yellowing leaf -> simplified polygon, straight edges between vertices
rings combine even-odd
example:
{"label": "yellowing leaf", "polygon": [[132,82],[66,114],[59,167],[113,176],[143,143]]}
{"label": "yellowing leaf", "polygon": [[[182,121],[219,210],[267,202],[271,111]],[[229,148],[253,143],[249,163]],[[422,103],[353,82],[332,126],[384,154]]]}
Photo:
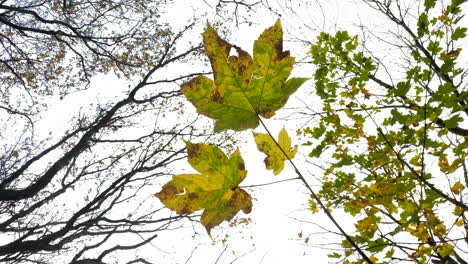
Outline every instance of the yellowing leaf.
{"label": "yellowing leaf", "polygon": [[421,241],[423,242],[427,242],[430,237],[430,234],[427,232],[426,227],[423,223],[419,223],[417,227],[414,229],[407,227],[406,230]]}
{"label": "yellowing leaf", "polygon": [[455,223],[456,225],[460,227],[464,225],[464,220],[465,219],[462,218],[458,219]]}
{"label": "yellowing leaf", "polygon": [[447,243],[443,243],[441,246],[437,247],[436,251],[440,254],[441,257],[445,257],[450,255],[451,254],[452,254],[454,247],[453,245]]}
{"label": "yellowing leaf", "polygon": [[356,229],[364,236],[369,239],[373,237],[374,234],[378,228],[377,222],[376,221],[377,217],[373,216],[369,216],[367,217],[362,219],[357,222],[357,224],[355,224]]}
{"label": "yellowing leaf", "polygon": [[453,212],[454,215],[456,216],[460,216],[462,215],[464,211],[461,207],[457,206],[455,206],[455,208]]}
{"label": "yellowing leaf", "polygon": [[457,195],[461,193],[460,192],[466,187],[459,181],[457,181],[450,189],[453,193]]}
{"label": "yellowing leaf", "polygon": [[[271,137],[267,134],[261,133],[257,133],[253,132],[253,133],[257,147],[260,151],[266,154],[267,156],[264,161],[267,169],[272,169],[275,176],[277,175],[282,171],[284,167],[284,163],[287,158]],[[288,134],[284,127],[280,132],[278,138],[278,142],[281,147],[290,159],[292,159],[298,151],[297,146],[291,147],[291,139]]]}
{"label": "yellowing leaf", "polygon": [[[254,43],[253,58],[245,51],[228,43],[219,37],[216,31],[209,25],[203,34],[203,38],[206,52],[210,60],[214,75],[214,81],[204,76],[199,76],[182,85],[181,89],[189,101],[197,108],[197,112],[216,120],[214,130],[217,132],[229,129],[240,131],[259,126],[258,115],[267,118],[272,117],[278,109],[284,106],[292,92],[293,94],[308,78],[292,78],[287,80],[293,67],[294,58],[289,55],[289,51],[282,51],[282,29],[279,19],[274,26],[266,29]],[[238,56],[229,56],[232,47],[236,49]]]}
{"label": "yellowing leaf", "polygon": [[212,228],[218,225],[224,220],[229,221],[241,210],[245,213],[250,213],[252,206],[251,196],[246,192],[238,187],[239,183],[245,179],[247,172],[242,158],[238,149],[229,158],[216,146],[204,144],[193,144],[186,141],[188,153],[188,160],[192,167],[202,174],[187,174],[175,175],[172,180],[165,184],[160,192],[155,194],[167,208],[176,211],[177,214],[189,214],[204,209],[201,218],[201,222],[205,227],[209,235]]}
{"label": "yellowing leaf", "polygon": [[318,209],[316,201],[313,199],[309,199],[309,209],[310,209],[312,213],[318,213],[319,209]]}

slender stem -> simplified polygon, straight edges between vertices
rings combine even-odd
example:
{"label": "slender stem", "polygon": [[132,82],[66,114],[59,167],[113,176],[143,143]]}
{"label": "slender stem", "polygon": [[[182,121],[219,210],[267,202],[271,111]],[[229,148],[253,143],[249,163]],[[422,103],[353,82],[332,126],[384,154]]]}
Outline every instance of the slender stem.
{"label": "slender stem", "polygon": [[270,185],[278,183],[300,179],[299,177],[294,177],[296,178],[293,178],[282,180],[277,181],[273,182],[266,183],[262,184],[251,185],[245,186],[237,186],[240,188],[247,188],[258,187],[263,186]]}
{"label": "slender stem", "polygon": [[315,193],[304,177],[296,166],[294,162],[292,161],[284,150],[274,138],[269,130],[257,113],[257,116],[260,122],[269,135],[275,143],[278,148],[279,148],[288,161],[293,167],[298,177],[309,191],[314,199],[319,205],[325,213],[329,219],[337,228],[340,232],[346,239],[356,250],[363,258],[366,262],[370,264],[375,264],[366,254],[356,243],[352,238],[340,225],[333,216],[330,211],[323,203],[320,199]]}

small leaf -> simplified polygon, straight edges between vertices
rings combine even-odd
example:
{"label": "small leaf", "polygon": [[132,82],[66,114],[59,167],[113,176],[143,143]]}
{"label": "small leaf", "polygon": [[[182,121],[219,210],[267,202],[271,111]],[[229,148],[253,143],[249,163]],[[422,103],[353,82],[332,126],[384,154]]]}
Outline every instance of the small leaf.
{"label": "small leaf", "polygon": [[444,121],[446,128],[453,128],[457,127],[460,122],[463,122],[464,119],[458,115],[454,115],[449,119]]}
{"label": "small leaf", "polygon": [[384,250],[387,246],[387,243],[381,238],[379,238],[373,241],[372,240],[368,242],[368,246],[367,250],[370,252],[380,252]]}
{"label": "small leaf", "polygon": [[316,201],[312,198],[313,199],[309,199],[309,209],[310,209],[312,213],[317,213],[319,210],[317,206],[317,205]]}
{"label": "small leaf", "polygon": [[419,16],[417,24],[418,29],[417,27],[418,38],[419,36],[420,38],[429,32],[428,30],[429,22],[428,16],[427,13],[423,13]]}
{"label": "small leaf", "polygon": [[442,245],[438,247],[436,251],[440,254],[441,257],[445,257],[451,255],[453,251],[454,247],[453,245],[447,243],[443,243]]}
{"label": "small leaf", "polygon": [[411,87],[410,83],[408,82],[401,82],[397,83],[397,88],[395,90],[395,95],[398,96],[406,96]]}
{"label": "small leaf", "polygon": [[457,27],[454,31],[451,37],[453,41],[454,40],[457,40],[463,38],[467,37],[466,36],[467,28],[461,27]]}
{"label": "small leaf", "polygon": [[461,207],[457,206],[455,206],[455,208],[453,212],[452,213],[456,216],[461,216],[464,212],[464,211]]}
{"label": "small leaf", "polygon": [[[212,66],[214,74],[214,81],[204,76],[199,76],[182,85],[181,89],[189,101],[197,108],[197,112],[216,120],[214,131],[218,132],[229,129],[240,131],[259,126],[258,115],[267,118],[274,116],[275,111],[283,107],[291,94],[295,92],[308,78],[288,78],[293,68],[294,58],[289,55],[289,51],[282,51],[282,28],[279,19],[274,26],[266,29],[254,43],[253,58],[245,51],[232,45],[220,38],[215,30],[209,25],[203,35],[204,45]],[[229,56],[232,47],[236,49],[238,56]]]}
{"label": "small leaf", "polygon": [[326,131],[326,127],[322,124],[321,123],[319,127],[314,127],[312,132],[312,136],[316,139],[320,138]]}
{"label": "small leaf", "polygon": [[395,252],[394,248],[391,248],[390,250],[386,252],[385,257],[386,258],[391,258],[394,254]]}
{"label": "small leaf", "polygon": [[314,148],[309,154],[310,157],[317,157],[317,158],[324,152],[327,147],[326,143],[322,141],[319,145]]}
{"label": "small leaf", "polygon": [[341,256],[342,255],[336,252],[335,252],[331,254],[326,255],[330,258],[340,258]]}
{"label": "small leaf", "polygon": [[426,11],[430,9],[435,7],[436,1],[434,0],[424,0],[424,4]]}
{"label": "small leaf", "polygon": [[454,194],[459,195],[461,192],[465,187],[460,181],[457,181],[450,189]]}
{"label": "small leaf", "polygon": [[[270,135],[262,133],[257,133],[253,132],[253,133],[257,147],[260,151],[266,154],[267,156],[264,161],[267,169],[273,169],[274,175],[278,175],[284,168],[284,162],[288,159],[270,136]],[[291,139],[288,134],[284,127],[280,132],[278,138],[278,143],[290,159],[292,159],[298,151],[297,146],[291,147]]]}
{"label": "small leaf", "polygon": [[188,160],[191,166],[202,174],[187,174],[175,175],[172,180],[165,184],[160,192],[155,194],[166,207],[174,211],[178,214],[189,214],[204,209],[201,218],[201,222],[205,227],[210,236],[210,230],[215,226],[219,225],[223,220],[230,221],[240,209],[246,214],[250,213],[252,206],[251,196],[246,192],[238,187],[239,183],[245,179],[247,172],[242,158],[238,149],[229,158],[216,146],[204,144],[193,144],[186,141],[188,152]]}

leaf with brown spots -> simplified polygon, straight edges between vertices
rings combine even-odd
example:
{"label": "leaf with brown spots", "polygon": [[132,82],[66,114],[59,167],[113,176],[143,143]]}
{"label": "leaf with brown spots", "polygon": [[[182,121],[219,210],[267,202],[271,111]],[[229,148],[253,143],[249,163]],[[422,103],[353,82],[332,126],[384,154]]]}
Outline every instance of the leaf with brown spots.
{"label": "leaf with brown spots", "polygon": [[[282,28],[279,19],[274,26],[266,29],[254,43],[253,58],[246,52],[220,38],[215,30],[209,25],[203,34],[203,38],[206,52],[210,60],[214,75],[214,81],[204,76],[199,76],[182,85],[182,90],[187,99],[197,108],[197,112],[216,120],[214,130],[217,132],[229,129],[240,131],[250,128],[255,128],[259,125],[258,115],[267,118],[272,117],[276,111],[284,106],[292,92],[293,94],[308,78],[288,78],[294,65],[294,58],[289,55],[289,51],[283,51],[282,44]],[[237,56],[229,56],[232,47],[237,50]]]}
{"label": "leaf with brown spots", "polygon": [[260,151],[266,154],[267,156],[264,161],[267,169],[272,169],[274,174],[274,175],[278,175],[283,170],[284,166],[284,162],[289,159],[285,155],[281,150],[282,148],[289,158],[292,159],[298,151],[297,146],[291,147],[291,139],[288,134],[284,127],[280,132],[278,138],[278,143],[281,147],[281,149],[278,147],[273,138],[271,138],[269,134],[259,133],[253,133],[257,147]]}
{"label": "leaf with brown spots", "polygon": [[229,158],[216,146],[205,144],[195,144],[185,141],[188,153],[188,160],[191,166],[202,174],[182,174],[173,176],[172,180],[165,184],[160,192],[155,194],[166,207],[174,211],[178,214],[189,214],[199,210],[204,210],[201,217],[201,222],[205,227],[209,235],[212,228],[218,225],[224,220],[229,221],[241,210],[246,214],[250,213],[252,206],[251,196],[238,186],[245,178],[247,173],[244,162],[238,149]]}

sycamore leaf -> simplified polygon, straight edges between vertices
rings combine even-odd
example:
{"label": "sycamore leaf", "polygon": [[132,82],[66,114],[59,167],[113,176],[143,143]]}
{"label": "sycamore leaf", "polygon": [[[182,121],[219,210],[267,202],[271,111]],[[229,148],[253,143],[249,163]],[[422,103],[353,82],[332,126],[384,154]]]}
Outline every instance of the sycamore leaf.
{"label": "sycamore leaf", "polygon": [[204,209],[201,218],[201,222],[205,227],[211,237],[210,231],[213,227],[219,225],[223,220],[230,221],[241,209],[245,214],[250,213],[252,206],[251,196],[246,192],[238,187],[239,183],[245,179],[247,172],[242,158],[238,149],[229,158],[216,146],[204,144],[195,144],[185,141],[187,146],[188,160],[191,166],[202,174],[182,174],[173,176],[172,180],[165,184],[160,192],[155,194],[167,208],[176,211],[177,214],[189,214]]}
{"label": "sycamore leaf", "polygon": [[[273,139],[267,134],[261,133],[257,133],[253,132],[253,133],[257,147],[260,151],[266,154],[267,156],[264,161],[267,169],[273,169],[274,175],[278,175],[282,171],[284,167],[284,163],[287,159],[284,154],[281,150],[275,143]],[[278,142],[281,147],[291,160],[298,151],[297,146],[291,147],[291,139],[288,134],[284,127],[280,132],[278,138]]]}
{"label": "sycamore leaf", "polygon": [[[267,118],[272,117],[276,111],[284,106],[292,92],[293,94],[308,78],[294,78],[288,79],[294,64],[294,58],[289,55],[289,51],[282,51],[282,29],[279,19],[274,26],[266,29],[254,43],[253,58],[245,51],[227,42],[219,37],[216,31],[209,24],[203,35],[205,50],[210,60],[214,75],[214,81],[204,76],[199,76],[182,85],[182,91],[189,101],[197,108],[197,112],[216,120],[214,131],[217,132],[229,129],[240,131],[259,126],[258,115]],[[229,56],[231,48],[235,48],[239,56]]]}

